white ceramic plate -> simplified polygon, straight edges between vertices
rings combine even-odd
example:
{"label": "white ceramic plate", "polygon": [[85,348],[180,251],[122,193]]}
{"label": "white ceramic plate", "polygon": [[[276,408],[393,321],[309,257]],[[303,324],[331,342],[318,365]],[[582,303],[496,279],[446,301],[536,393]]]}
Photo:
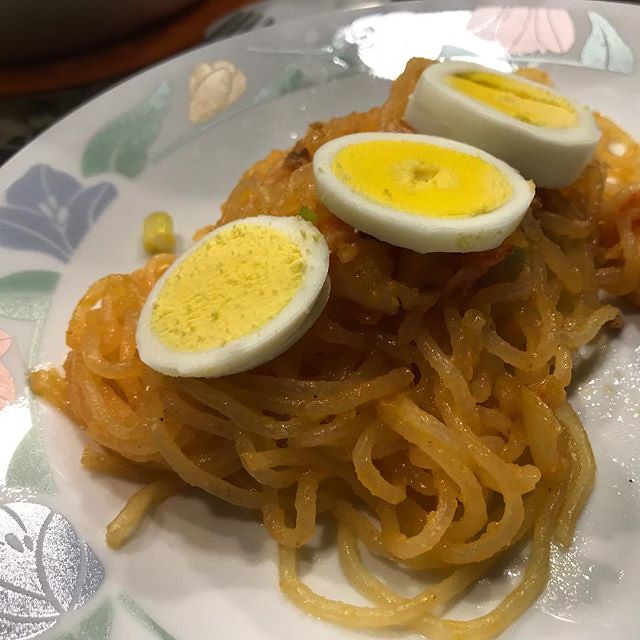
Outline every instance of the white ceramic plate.
{"label": "white ceramic plate", "polygon": [[[17,640],[38,636],[64,639],[174,638],[178,640],[303,638],[318,640],[372,637],[345,631],[307,617],[288,603],[278,591],[275,546],[260,526],[231,509],[197,496],[170,499],[123,551],[113,553],[104,544],[104,528],[133,489],[128,483],[89,475],[78,465],[83,441],[78,429],[30,396],[24,378],[29,365],[63,361],[64,333],[71,309],[89,284],[106,273],[134,269],[144,258],[140,247],[141,219],[153,209],[170,210],[183,238],[218,216],[218,207],[243,170],[274,147],[288,147],[311,121],[378,104],[410,55],[472,59],[500,69],[536,63],[551,71],[559,87],[574,98],[608,114],[639,136],[640,54],[634,30],[640,11],[629,5],[588,3],[557,9],[500,7],[473,9],[471,3],[446,3],[394,4],[393,11],[336,12],[281,25],[190,52],[135,77],[84,106],[51,129],[0,169],[0,492],[0,639]],[[576,543],[568,554],[555,553],[552,581],[539,601],[504,635],[509,638],[640,638],[640,515],[638,490],[640,349],[639,317],[631,313],[620,337],[596,349],[596,358],[579,372],[572,399],[587,425],[599,464],[596,489],[580,522]],[[510,569],[475,588],[454,611],[463,616],[478,615],[516,579],[522,566],[517,560]],[[331,596],[354,597],[340,580],[331,550],[321,547],[309,582]]]}

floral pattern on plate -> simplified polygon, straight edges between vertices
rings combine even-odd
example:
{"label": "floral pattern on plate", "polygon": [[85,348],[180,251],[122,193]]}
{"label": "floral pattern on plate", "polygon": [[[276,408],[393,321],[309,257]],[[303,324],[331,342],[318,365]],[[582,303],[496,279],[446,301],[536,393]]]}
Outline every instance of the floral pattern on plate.
{"label": "floral pattern on plate", "polygon": [[107,172],[113,172],[129,178],[135,178],[143,171],[147,163],[149,150],[160,132],[163,121],[170,109],[172,88],[167,81],[161,83],[134,107],[109,121],[95,133],[85,148],[81,159],[83,176],[91,176]]}
{"label": "floral pattern on plate", "polygon": [[[15,400],[16,394],[15,383],[12,375],[5,365],[0,362],[0,411],[6,406],[10,404]],[[12,343],[11,337],[5,332],[0,329],[0,357],[4,355],[10,348]]]}
{"label": "floral pattern on plate", "polygon": [[71,175],[45,164],[40,164],[32,167],[6,190],[5,205],[0,206],[0,245],[8,248],[41,252],[48,254],[66,263],[91,226],[101,215],[116,196],[116,188],[112,184],[104,182],[85,188]]}
{"label": "floral pattern on plate", "polygon": [[0,503],[0,637],[10,640],[20,640],[32,637],[53,626],[63,613],[77,609],[93,597],[104,580],[104,567],[87,544],[78,535],[65,517],[40,504],[30,502]]}
{"label": "floral pattern on plate", "polygon": [[575,28],[570,14],[567,10],[541,7],[496,7],[484,7],[474,10],[467,28],[471,32],[486,40],[499,42],[509,54],[553,53],[560,54],[569,51],[575,42]]}

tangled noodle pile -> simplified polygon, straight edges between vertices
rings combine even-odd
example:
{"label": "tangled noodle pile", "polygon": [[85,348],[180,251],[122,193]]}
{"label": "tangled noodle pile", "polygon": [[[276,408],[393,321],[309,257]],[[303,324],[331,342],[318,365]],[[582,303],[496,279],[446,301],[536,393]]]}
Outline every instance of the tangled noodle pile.
{"label": "tangled noodle pile", "polygon": [[[546,584],[551,540],[570,545],[577,517],[591,489],[595,470],[588,438],[566,397],[575,350],[592,340],[605,325],[620,326],[619,310],[600,301],[620,295],[640,304],[640,150],[614,123],[598,116],[603,135],[596,154],[576,183],[562,190],[538,190],[533,205],[519,229],[500,248],[482,253],[420,255],[359,234],[333,216],[318,200],[310,160],[324,141],[359,131],[410,131],[401,119],[408,96],[428,61],[414,58],[394,84],[383,106],[314,124],[290,151],[275,151],[248,170],[223,206],[222,222],[258,214],[295,215],[303,206],[311,209],[332,250],[330,303],[311,331],[283,356],[251,372],[213,380],[168,378],[146,368],[136,355],[135,332],[138,314],[152,286],[174,257],[157,256],[131,275],[110,275],[92,285],[74,312],[67,333],[68,354],[62,375],[53,369],[33,372],[32,387],[72,419],[101,448],[87,447],[82,460],[87,468],[145,483],[108,527],[108,543],[117,548],[132,535],[147,510],[189,484],[260,515],[268,532],[280,545],[280,586],[296,605],[316,616],[348,626],[368,629],[399,626],[435,638],[490,638],[500,633],[533,601]],[[316,594],[297,577],[297,550],[310,541],[320,520],[335,522],[340,559],[345,576],[371,602],[369,606],[351,605]],[[470,621],[443,618],[448,603],[484,575],[491,565],[523,537],[532,541],[527,567],[518,586],[492,612]],[[396,593],[366,568],[361,549],[421,572],[425,589],[413,598]],[[527,75],[546,82],[539,71]]]}

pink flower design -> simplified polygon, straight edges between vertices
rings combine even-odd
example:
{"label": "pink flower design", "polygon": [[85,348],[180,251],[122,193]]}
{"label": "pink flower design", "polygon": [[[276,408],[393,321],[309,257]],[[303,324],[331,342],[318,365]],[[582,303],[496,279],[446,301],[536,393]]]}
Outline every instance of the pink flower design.
{"label": "pink flower design", "polygon": [[474,11],[466,29],[482,39],[499,42],[508,53],[517,55],[550,52],[556,54],[565,53],[571,49],[575,41],[575,29],[569,12],[563,9],[523,7],[481,7]]}
{"label": "pink flower design", "polygon": [[[14,380],[8,369],[0,362],[0,410],[14,401],[16,396],[16,392]],[[11,337],[6,333],[0,329],[0,356],[4,355],[10,348],[12,343]]]}

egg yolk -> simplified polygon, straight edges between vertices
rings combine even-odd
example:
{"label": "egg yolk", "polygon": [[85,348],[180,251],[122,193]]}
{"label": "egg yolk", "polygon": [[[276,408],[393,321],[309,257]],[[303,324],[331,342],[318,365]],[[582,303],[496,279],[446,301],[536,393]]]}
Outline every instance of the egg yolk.
{"label": "egg yolk", "polygon": [[578,118],[576,110],[570,102],[541,87],[534,87],[514,79],[491,73],[474,71],[452,75],[447,78],[448,84],[458,91],[507,115],[529,124],[552,129],[568,128],[576,125]]}
{"label": "egg yolk", "polygon": [[427,143],[401,140],[373,140],[348,145],[335,154],[332,164],[333,174],[352,190],[371,201],[394,209],[413,214],[432,217],[450,217],[473,216],[493,211],[506,202],[512,196],[512,188],[506,177],[493,165],[481,158],[452,149]]}
{"label": "egg yolk", "polygon": [[151,328],[158,338],[168,346],[179,351],[194,352],[220,347],[233,340],[251,333],[273,319],[291,301],[302,282],[305,266],[301,252],[297,245],[281,232],[270,228],[247,224],[234,226],[217,234],[201,245],[199,249],[184,259],[163,285],[152,308]]}

